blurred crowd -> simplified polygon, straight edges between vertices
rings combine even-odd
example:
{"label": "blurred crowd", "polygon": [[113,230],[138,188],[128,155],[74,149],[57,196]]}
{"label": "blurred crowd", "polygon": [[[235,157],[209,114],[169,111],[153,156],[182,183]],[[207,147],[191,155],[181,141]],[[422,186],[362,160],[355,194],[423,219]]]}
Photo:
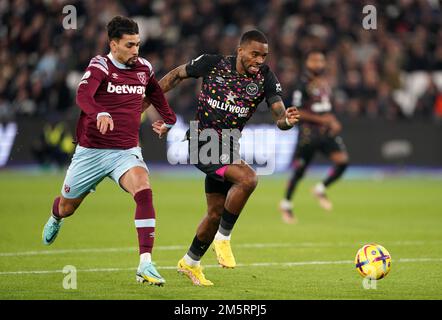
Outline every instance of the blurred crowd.
{"label": "blurred crowd", "polygon": [[[137,0],[127,1],[105,0],[96,1],[0,0],[0,121],[20,116],[42,116],[58,114],[62,116],[77,112],[74,99],[76,86],[91,57],[109,52],[105,25],[114,15],[128,15],[139,23],[142,41],[141,54],[153,64],[158,79],[175,67],[203,53],[219,53],[227,55],[234,53],[241,33],[252,28],[258,28],[266,34],[269,40],[270,54],[267,61],[281,82],[284,92],[284,100],[289,106],[296,81],[302,71],[303,56],[311,49],[318,48],[326,51],[328,63],[328,76],[334,92],[334,108],[341,117],[360,117],[394,119],[430,119],[442,118],[442,8],[439,0],[398,0],[394,1],[328,0],[210,0]],[[189,80],[168,95],[172,107],[180,114],[193,116],[196,104],[196,88],[194,80]],[[364,30],[362,23],[364,18],[363,7],[368,4],[375,5],[377,16],[375,30]],[[69,4],[75,7],[77,15],[77,29],[63,29],[63,7]],[[416,92],[409,90],[407,86],[420,89]],[[406,76],[418,74],[410,80]]]}

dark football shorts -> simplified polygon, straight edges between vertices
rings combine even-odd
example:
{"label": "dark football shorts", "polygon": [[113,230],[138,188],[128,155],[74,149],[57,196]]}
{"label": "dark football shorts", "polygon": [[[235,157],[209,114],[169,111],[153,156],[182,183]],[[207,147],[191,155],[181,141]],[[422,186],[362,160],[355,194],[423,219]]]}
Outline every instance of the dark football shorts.
{"label": "dark football shorts", "polygon": [[294,155],[294,159],[298,159],[301,158],[307,160],[307,162],[311,160],[316,152],[318,151],[327,156],[335,152],[346,152],[346,147],[341,136],[337,135],[333,136],[326,131],[321,131],[318,127],[305,126],[301,126],[299,131],[298,140],[295,153]]}
{"label": "dark football shorts", "polygon": [[[206,174],[205,185],[205,193],[220,193],[226,195],[232,185],[232,183],[224,179],[224,171],[229,164],[236,163],[235,161],[240,160],[239,149],[239,144],[234,142],[232,138],[230,142],[230,147],[227,153],[223,152],[223,147],[222,143],[218,143],[218,157],[211,159],[212,152],[208,145],[211,141],[198,141],[198,163],[194,164],[199,170]],[[188,133],[186,136],[189,141],[189,154],[192,153],[190,149],[191,145]],[[207,156],[205,162],[201,159]],[[213,161],[208,162],[209,159]]]}

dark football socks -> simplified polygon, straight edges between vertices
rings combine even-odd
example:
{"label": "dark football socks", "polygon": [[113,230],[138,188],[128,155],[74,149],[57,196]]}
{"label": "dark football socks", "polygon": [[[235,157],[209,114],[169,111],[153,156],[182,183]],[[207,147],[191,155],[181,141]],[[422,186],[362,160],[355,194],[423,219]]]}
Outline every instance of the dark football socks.
{"label": "dark football socks", "polygon": [[135,222],[136,229],[137,229],[139,245],[139,254],[147,253],[151,253],[153,248],[155,233],[155,211],[153,206],[152,193],[152,189],[145,189],[140,191],[135,194],[134,199],[136,203]]}
{"label": "dark football socks", "polygon": [[56,197],[53,203],[52,210],[52,216],[57,220],[61,220],[62,218],[59,213],[59,209],[60,197]]}
{"label": "dark football socks", "polygon": [[323,182],[324,186],[327,187],[334,182],[340,178],[348,166],[348,163],[344,163],[342,164],[338,164],[333,167],[326,178]]}
{"label": "dark football socks", "polygon": [[225,236],[229,236],[230,235],[235,224],[239,216],[240,215],[235,215],[229,212],[225,207],[221,218],[219,227],[218,232]]}

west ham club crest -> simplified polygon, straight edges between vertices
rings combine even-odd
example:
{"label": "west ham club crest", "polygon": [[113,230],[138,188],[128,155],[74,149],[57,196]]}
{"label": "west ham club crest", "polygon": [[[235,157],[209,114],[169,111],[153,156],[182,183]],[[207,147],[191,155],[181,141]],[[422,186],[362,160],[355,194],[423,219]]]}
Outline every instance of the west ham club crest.
{"label": "west ham club crest", "polygon": [[138,78],[143,85],[146,85],[147,80],[146,73],[144,72],[138,72],[137,74]]}

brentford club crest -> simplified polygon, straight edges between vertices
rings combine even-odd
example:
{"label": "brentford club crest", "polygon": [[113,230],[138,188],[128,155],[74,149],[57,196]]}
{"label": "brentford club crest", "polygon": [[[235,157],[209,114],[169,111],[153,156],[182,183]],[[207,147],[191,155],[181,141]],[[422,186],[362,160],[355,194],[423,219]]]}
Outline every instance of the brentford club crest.
{"label": "brentford club crest", "polygon": [[146,74],[145,72],[138,72],[137,74],[138,78],[143,85],[146,85],[147,81]]}

